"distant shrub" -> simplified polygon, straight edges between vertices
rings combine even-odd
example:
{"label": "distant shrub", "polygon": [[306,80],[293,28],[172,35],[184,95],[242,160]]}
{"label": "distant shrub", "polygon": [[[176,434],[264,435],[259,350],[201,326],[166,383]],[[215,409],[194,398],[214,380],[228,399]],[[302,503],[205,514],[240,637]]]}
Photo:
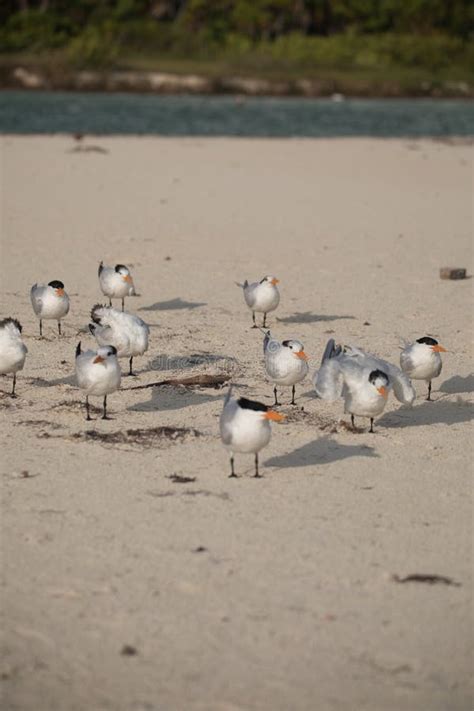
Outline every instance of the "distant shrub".
{"label": "distant shrub", "polygon": [[67,50],[67,58],[70,63],[77,68],[106,68],[113,65],[119,53],[119,31],[116,24],[109,21],[99,25],[90,25],[85,28],[83,32],[72,40],[69,44]]}
{"label": "distant shrub", "polygon": [[74,25],[67,19],[53,13],[46,13],[35,10],[11,15],[0,30],[0,52],[12,52],[24,50],[33,50],[52,49],[64,46],[74,34]]}

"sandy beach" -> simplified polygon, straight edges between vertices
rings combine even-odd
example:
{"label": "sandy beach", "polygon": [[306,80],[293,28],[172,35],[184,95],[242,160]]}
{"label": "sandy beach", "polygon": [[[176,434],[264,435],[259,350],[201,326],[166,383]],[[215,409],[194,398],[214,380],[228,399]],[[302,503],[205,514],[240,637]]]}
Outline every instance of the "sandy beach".
{"label": "sandy beach", "polygon": [[[1,142],[1,315],[20,319],[29,353],[17,383],[18,400],[10,399],[11,377],[0,378],[2,460],[2,646],[0,680],[4,711],[467,711],[472,708],[472,358],[472,280],[441,281],[440,266],[465,266],[472,275],[472,147],[465,142],[417,140],[279,140],[120,138],[88,137],[86,145],[102,149],[76,152],[71,137],[2,137]],[[273,439],[261,456],[263,479],[253,480],[253,458],[236,456],[237,480],[229,479],[228,456],[219,440],[218,425],[225,390],[151,385],[156,382],[198,373],[228,373],[240,394],[271,404],[273,386],[264,378],[261,333],[251,329],[251,316],[234,281],[259,279],[270,273],[280,278],[281,304],[268,320],[275,337],[301,339],[315,371],[328,338],[358,345],[398,364],[400,342],[431,334],[447,348],[442,374],[434,383],[433,402],[425,402],[426,384],[418,382],[414,408],[401,407],[392,397],[373,434],[347,431],[342,404],[317,401],[309,377],[298,391],[298,410],[289,406],[290,393],[282,393],[287,422],[273,427]],[[102,300],[96,270],[100,260],[131,265],[139,295],[126,304],[151,326],[150,350],[136,361],[137,378],[123,378],[122,390],[108,398],[112,421],[85,422],[84,397],[73,381],[76,342],[94,346],[86,329],[91,307]],[[29,298],[30,285],[61,278],[72,301],[61,340],[50,321],[41,341]],[[398,583],[393,577],[419,573],[445,576],[456,584]]]}

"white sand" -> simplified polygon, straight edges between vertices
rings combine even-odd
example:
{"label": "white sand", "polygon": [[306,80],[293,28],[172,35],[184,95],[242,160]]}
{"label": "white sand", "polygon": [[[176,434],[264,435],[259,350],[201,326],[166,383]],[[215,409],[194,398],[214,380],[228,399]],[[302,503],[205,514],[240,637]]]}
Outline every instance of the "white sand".
{"label": "white sand", "polygon": [[[421,711],[470,710],[472,526],[470,421],[473,380],[470,356],[472,281],[441,282],[437,270],[445,265],[472,267],[472,154],[470,146],[427,141],[98,138],[89,140],[110,153],[72,153],[68,137],[2,138],[2,315],[21,319],[29,354],[15,401],[0,393],[3,448],[2,573],[3,651],[0,674],[6,711]],[[129,388],[188,373],[231,370],[242,394],[271,403],[271,388],[262,374],[262,342],[233,280],[260,278],[269,272],[281,278],[281,305],[269,322],[276,336],[301,338],[316,368],[329,333],[398,362],[399,339],[434,334],[446,348],[443,372],[434,385],[434,403],[424,403],[425,383],[416,383],[419,396],[412,411],[391,400],[373,435],[320,428],[343,417],[342,404],[323,404],[312,397],[310,380],[299,391],[304,411],[275,427],[272,442],[262,454],[264,479],[252,479],[252,458],[237,457],[238,480],[228,480],[228,459],[217,434],[223,391]],[[96,273],[99,260],[131,264],[140,296],[127,304],[151,325],[151,351],[136,362],[139,377],[109,399],[113,421],[84,422],[83,396],[72,383],[75,344],[93,345],[92,337],[77,332],[87,324],[90,307],[101,299]],[[51,323],[39,342],[28,291],[33,281],[63,279],[73,304],[60,342]],[[204,436],[151,447],[128,442],[113,446],[77,437],[87,430],[105,433],[163,426],[196,427]],[[391,574],[433,573],[452,577],[461,587],[393,582]],[[191,354],[217,355],[225,360],[188,366]],[[173,473],[197,479],[181,485],[166,478]],[[120,655],[125,644],[136,647],[136,656]],[[1,378],[1,390],[9,393],[11,379]],[[179,297],[188,307],[168,308]]]}

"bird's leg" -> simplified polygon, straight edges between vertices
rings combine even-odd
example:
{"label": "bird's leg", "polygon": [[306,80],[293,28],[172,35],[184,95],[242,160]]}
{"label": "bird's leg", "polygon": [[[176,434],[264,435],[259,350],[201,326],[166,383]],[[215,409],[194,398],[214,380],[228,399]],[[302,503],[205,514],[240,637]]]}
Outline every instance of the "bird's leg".
{"label": "bird's leg", "polygon": [[373,425],[374,421],[374,418],[370,418],[370,426],[369,433],[374,433]]}
{"label": "bird's leg", "polygon": [[62,322],[58,321],[58,333],[60,337],[62,335],[61,328],[61,323]]}
{"label": "bird's leg", "polygon": [[255,311],[252,311],[252,316],[253,324],[252,328],[257,328],[257,326],[255,316]]}
{"label": "bird's leg", "polygon": [[255,471],[254,478],[261,478],[261,476],[259,473],[258,452],[255,455]]}
{"label": "bird's leg", "polygon": [[107,395],[104,396],[103,407],[103,414],[102,419],[106,420],[111,419],[107,417]]}
{"label": "bird's leg", "polygon": [[351,414],[351,425],[353,430],[355,430],[355,421],[354,416],[355,415]]}
{"label": "bird's leg", "polygon": [[122,302],[122,312],[124,312],[124,300],[123,296],[121,300]]}
{"label": "bird's leg", "polygon": [[40,338],[42,337],[42,319],[40,319],[39,322]]}
{"label": "bird's leg", "polygon": [[264,312],[263,323],[263,328],[267,327],[266,326],[266,318],[267,314],[265,313]]}
{"label": "bird's leg", "polygon": [[231,471],[231,475],[230,473],[229,478],[237,478],[237,475],[235,474],[234,467],[234,458],[232,455],[230,458]]}
{"label": "bird's leg", "polygon": [[112,300],[110,296],[109,299],[109,307],[112,307]]}
{"label": "bird's leg", "polygon": [[131,356],[129,362],[129,375],[132,376],[134,375],[132,368],[133,356]]}
{"label": "bird's leg", "polygon": [[427,401],[431,401],[431,395],[432,381],[430,380],[428,384],[428,394],[426,399]]}
{"label": "bird's leg", "polygon": [[276,406],[280,405],[277,398],[277,388],[275,385],[273,391],[274,392],[274,396],[275,400],[273,405]]}
{"label": "bird's leg", "polygon": [[292,399],[290,404],[292,405],[296,405],[295,400],[295,385],[293,385],[292,388]]}
{"label": "bird's leg", "polygon": [[11,396],[12,398],[16,398],[17,397],[15,393],[16,379],[16,373],[14,373],[13,376],[13,382]]}
{"label": "bird's leg", "polygon": [[87,394],[86,397],[86,420],[89,421],[91,420],[89,408],[89,402]]}

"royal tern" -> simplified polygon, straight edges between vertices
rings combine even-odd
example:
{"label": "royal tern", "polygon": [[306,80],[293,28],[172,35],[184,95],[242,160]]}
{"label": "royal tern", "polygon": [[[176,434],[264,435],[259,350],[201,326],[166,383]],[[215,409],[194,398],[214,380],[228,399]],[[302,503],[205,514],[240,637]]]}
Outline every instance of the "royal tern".
{"label": "royal tern", "polygon": [[264,277],[260,282],[255,282],[250,285],[246,279],[243,284],[236,282],[237,285],[243,289],[244,298],[247,305],[252,311],[253,328],[257,328],[255,317],[255,312],[263,313],[263,327],[266,328],[266,319],[267,313],[273,311],[279,306],[280,296],[277,285],[280,281],[273,276],[269,275]]}
{"label": "royal tern", "polygon": [[274,395],[275,399],[274,406],[279,405],[277,394],[277,386],[292,386],[292,397],[291,404],[295,405],[295,385],[303,380],[308,373],[309,368],[307,363],[308,357],[305,352],[303,344],[297,340],[285,340],[280,342],[272,337],[270,331],[265,334],[264,343],[265,370],[268,376],[274,384]]}
{"label": "royal tern", "polygon": [[102,291],[105,296],[109,297],[109,305],[112,306],[112,298],[120,298],[122,303],[122,311],[124,311],[124,301],[125,297],[135,295],[135,289],[132,277],[129,268],[123,264],[118,264],[114,267],[104,266],[101,260],[98,270],[99,283]]}
{"label": "royal tern", "polygon": [[58,332],[61,337],[61,319],[68,314],[70,305],[69,298],[65,291],[63,282],[57,280],[53,280],[46,285],[40,284],[34,284],[31,289],[30,296],[33,309],[36,315],[39,319],[40,337],[42,336],[42,320],[57,320],[58,326]]}
{"label": "royal tern", "polygon": [[18,371],[23,369],[27,352],[27,347],[23,342],[21,337],[22,327],[18,320],[11,318],[6,318],[0,321],[0,374],[4,375],[9,373],[13,373],[13,384],[11,393],[11,397],[15,398],[16,374]]}
{"label": "royal tern", "polygon": [[117,349],[111,345],[100,347],[95,351],[90,350],[81,352],[81,341],[76,348],[75,366],[77,383],[86,393],[86,419],[90,421],[89,404],[88,396],[103,396],[103,414],[102,419],[108,419],[106,407],[107,403],[107,395],[119,389],[121,378],[121,372],[117,357]]}
{"label": "royal tern", "polygon": [[229,388],[220,419],[220,431],[223,444],[230,453],[231,472],[230,477],[236,477],[234,470],[234,453],[253,453],[255,457],[255,477],[260,477],[258,465],[258,452],[269,443],[271,436],[270,421],[281,421],[284,416],[272,410],[267,406],[261,403],[244,398],[234,399]]}
{"label": "royal tern", "polygon": [[384,410],[390,389],[393,388],[395,397],[404,404],[413,404],[415,392],[408,378],[398,367],[352,346],[336,346],[333,338],[327,344],[319,371],[314,374],[313,380],[318,397],[325,400],[334,400],[344,397],[345,411],[351,415],[351,422],[354,427],[354,416],[370,417],[370,432],[373,432],[373,419]]}
{"label": "royal tern", "polygon": [[134,375],[132,368],[133,358],[144,353],[148,348],[149,326],[140,318],[127,312],[123,312],[110,307],[97,304],[91,309],[91,316],[93,323],[89,324],[89,328],[100,346],[113,345],[117,350],[118,358],[125,357],[129,358],[129,375]]}
{"label": "royal tern", "polygon": [[445,348],[439,344],[436,340],[427,336],[418,339],[413,343],[406,346],[402,351],[400,355],[400,362],[402,370],[411,378],[417,380],[425,380],[428,384],[428,394],[426,400],[431,401],[431,394],[432,380],[440,375],[442,368],[441,352],[447,352]]}

